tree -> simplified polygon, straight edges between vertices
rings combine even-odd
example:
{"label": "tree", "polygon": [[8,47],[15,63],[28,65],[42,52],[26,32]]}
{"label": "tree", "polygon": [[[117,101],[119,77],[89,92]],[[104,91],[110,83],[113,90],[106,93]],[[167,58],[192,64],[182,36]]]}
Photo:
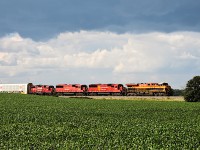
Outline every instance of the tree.
{"label": "tree", "polygon": [[187,82],[186,88],[184,92],[184,97],[185,101],[190,102],[200,102],[200,76],[195,76],[195,77]]}

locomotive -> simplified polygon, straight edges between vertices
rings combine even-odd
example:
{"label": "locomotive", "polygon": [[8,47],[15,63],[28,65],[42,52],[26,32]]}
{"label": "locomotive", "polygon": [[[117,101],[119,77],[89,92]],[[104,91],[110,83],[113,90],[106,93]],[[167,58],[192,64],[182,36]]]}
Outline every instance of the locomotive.
{"label": "locomotive", "polygon": [[131,84],[126,84],[126,88],[123,84],[90,84],[89,86],[82,84],[59,84],[54,87],[53,85],[31,85],[30,90],[27,94],[31,94],[52,95],[63,96],[65,95],[86,96],[97,96],[101,95],[120,96],[143,96],[147,95],[152,96],[171,96],[172,94],[172,90],[171,86],[166,83],[139,83],[135,84],[133,83],[129,83]]}
{"label": "locomotive", "polygon": [[53,85],[33,85],[30,87],[30,91],[29,94],[33,94],[44,95],[53,95],[55,90],[55,89]]}
{"label": "locomotive", "polygon": [[56,85],[56,87],[54,91],[55,91],[56,95],[74,95],[78,96],[81,95],[79,96],[87,95],[87,91],[88,89],[87,85],[75,84],[58,84],[60,85]]}
{"label": "locomotive", "polygon": [[87,94],[92,96],[103,95],[109,95],[116,96],[114,95],[125,96],[126,94],[126,88],[121,84],[90,84],[88,89]]}
{"label": "locomotive", "polygon": [[162,84],[154,83],[140,83],[136,84],[126,84],[127,88],[127,96],[135,96],[139,95],[140,96],[146,95],[159,96],[168,96],[172,95],[172,90],[170,86],[169,87],[168,83],[160,83]]}

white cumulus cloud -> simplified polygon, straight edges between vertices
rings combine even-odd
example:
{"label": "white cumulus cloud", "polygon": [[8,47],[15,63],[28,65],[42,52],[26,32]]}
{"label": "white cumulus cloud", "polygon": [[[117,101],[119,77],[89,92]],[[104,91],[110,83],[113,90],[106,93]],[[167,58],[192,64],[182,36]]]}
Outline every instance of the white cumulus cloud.
{"label": "white cumulus cloud", "polygon": [[[200,33],[190,32],[159,33],[161,32],[138,34],[132,33],[118,34],[110,32],[86,31],[81,31],[79,32],[67,32],[59,34],[57,37],[44,41],[34,41],[29,38],[24,38],[17,33],[10,34],[0,38],[0,72],[2,72],[0,76],[0,82],[11,82],[15,81],[20,82],[29,82],[29,80],[36,82],[48,82],[57,83],[57,79],[59,78],[59,82],[65,81],[74,82],[78,81],[81,82],[88,80],[87,83],[100,81],[107,82],[151,82],[167,80],[177,87],[183,86],[187,80],[194,75],[198,75],[200,72]],[[64,77],[60,77],[61,73]],[[9,80],[11,78],[14,80]]]}

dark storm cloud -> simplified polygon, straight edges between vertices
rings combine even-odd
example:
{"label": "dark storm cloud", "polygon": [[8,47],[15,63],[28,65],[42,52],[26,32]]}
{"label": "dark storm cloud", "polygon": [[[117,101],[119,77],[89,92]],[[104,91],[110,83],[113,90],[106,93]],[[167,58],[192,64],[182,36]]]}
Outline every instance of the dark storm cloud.
{"label": "dark storm cloud", "polygon": [[168,32],[184,30],[185,31],[200,31],[200,1],[196,0],[178,0],[174,1],[170,0],[167,1],[155,0],[83,0],[35,0],[0,0],[0,36],[13,32],[17,32],[23,36],[39,39],[48,38],[61,32],[68,31],[91,30],[108,30],[116,32],[144,32],[157,31]]}

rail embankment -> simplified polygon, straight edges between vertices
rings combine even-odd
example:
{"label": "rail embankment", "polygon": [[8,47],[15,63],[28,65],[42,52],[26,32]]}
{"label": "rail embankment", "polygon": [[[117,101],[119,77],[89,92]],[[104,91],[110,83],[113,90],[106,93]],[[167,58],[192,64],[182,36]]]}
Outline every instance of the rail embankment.
{"label": "rail embankment", "polygon": [[59,97],[70,98],[81,98],[96,99],[114,100],[140,100],[155,101],[184,101],[184,98],[181,96],[61,96]]}

